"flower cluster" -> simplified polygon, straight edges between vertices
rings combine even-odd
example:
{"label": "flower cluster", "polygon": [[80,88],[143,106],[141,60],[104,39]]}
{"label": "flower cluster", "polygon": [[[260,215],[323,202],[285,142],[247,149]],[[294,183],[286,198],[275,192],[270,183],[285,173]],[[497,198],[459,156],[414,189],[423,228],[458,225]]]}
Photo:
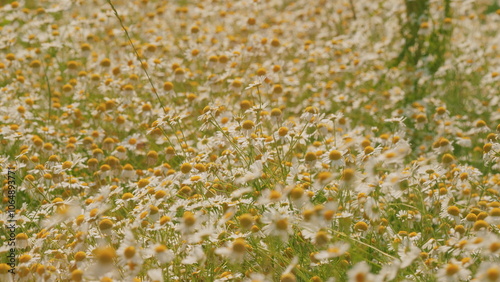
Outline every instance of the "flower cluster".
{"label": "flower cluster", "polygon": [[[395,0],[359,1],[279,1],[111,1],[114,6],[85,1],[18,1],[0,7],[0,92],[0,165],[3,172],[12,164],[19,178],[16,213],[18,258],[16,281],[458,281],[500,281],[500,94],[500,58],[498,54],[500,10],[486,1],[432,1],[416,36],[428,48],[435,48],[436,33],[452,32],[443,57],[427,56],[414,63],[391,64],[406,46],[401,19],[406,17],[405,6]],[[0,263],[0,281],[10,281],[9,265]],[[443,2],[453,11],[453,18],[442,18]],[[4,203],[8,192],[6,179],[2,184]],[[2,208],[0,222],[7,222],[7,213]],[[431,68],[437,60],[443,60],[436,71]],[[2,245],[0,253],[5,254],[10,250]]]}

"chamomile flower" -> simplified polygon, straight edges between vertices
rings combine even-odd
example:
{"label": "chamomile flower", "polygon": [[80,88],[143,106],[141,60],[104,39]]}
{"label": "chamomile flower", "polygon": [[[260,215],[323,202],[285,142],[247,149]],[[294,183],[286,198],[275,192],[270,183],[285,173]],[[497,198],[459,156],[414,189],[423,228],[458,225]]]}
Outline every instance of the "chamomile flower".
{"label": "chamomile flower", "polygon": [[480,265],[475,277],[478,281],[488,281],[495,282],[500,281],[500,268],[497,264],[490,262],[482,262]]}
{"label": "chamomile flower", "polygon": [[228,246],[216,249],[214,253],[227,257],[233,261],[237,263],[239,263],[243,261],[246,253],[247,252],[246,247],[246,242],[244,238],[237,238],[232,242],[228,244]]}
{"label": "chamomile flower", "polygon": [[152,244],[152,245],[148,247],[145,251],[146,258],[147,257],[152,258],[158,260],[159,263],[164,264],[171,262],[175,257],[175,255],[173,251],[169,249],[166,245],[160,244]]}
{"label": "chamomile flower", "polygon": [[280,238],[284,241],[287,241],[289,237],[292,232],[292,218],[288,215],[277,210],[273,210],[266,212],[263,216],[263,223],[267,224],[261,230],[267,235],[276,236]]}
{"label": "chamomile flower", "polygon": [[345,162],[344,155],[348,151],[344,150],[333,149],[324,154],[323,161],[324,163],[328,163],[329,164],[333,167],[341,167],[345,165]]}
{"label": "chamomile flower", "polygon": [[163,272],[161,268],[156,268],[154,269],[149,269],[147,273],[149,277],[150,277],[152,281],[159,282],[163,282],[164,280]]}
{"label": "chamomile flower", "polygon": [[440,269],[439,270],[437,274],[437,277],[443,281],[455,281],[464,280],[468,278],[471,272],[467,268],[463,267],[461,262],[454,259],[451,260],[451,261],[446,264]]}
{"label": "chamomile flower", "polygon": [[347,272],[349,281],[351,282],[364,281],[375,281],[375,276],[371,273],[370,272],[370,268],[366,262],[359,262],[352,268]]}
{"label": "chamomile flower", "polygon": [[189,250],[187,256],[180,263],[190,265],[193,264],[202,262],[207,259],[203,250],[202,246],[199,245],[189,246]]}
{"label": "chamomile flower", "polygon": [[327,260],[333,258],[339,257],[343,255],[349,250],[350,246],[348,243],[342,242],[337,242],[332,245],[329,245],[327,249],[319,252],[314,255],[314,257],[318,260]]}
{"label": "chamomile flower", "polygon": [[127,272],[131,273],[132,275],[136,275],[140,269],[141,263],[142,265],[143,259],[141,253],[142,252],[136,241],[132,232],[126,232],[125,235],[124,241],[121,243],[120,248],[117,249],[118,262],[124,265],[127,265]]}
{"label": "chamomile flower", "polygon": [[260,76],[259,76],[257,80],[247,86],[244,90],[248,90],[259,87],[260,86],[261,86],[267,77],[262,75]]}

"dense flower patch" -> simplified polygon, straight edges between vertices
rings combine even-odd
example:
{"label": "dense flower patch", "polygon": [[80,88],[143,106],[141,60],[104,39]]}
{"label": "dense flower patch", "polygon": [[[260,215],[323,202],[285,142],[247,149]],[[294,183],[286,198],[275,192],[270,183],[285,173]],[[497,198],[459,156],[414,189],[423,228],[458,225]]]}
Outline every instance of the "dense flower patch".
{"label": "dense flower patch", "polygon": [[[433,1],[424,17],[409,19],[404,0],[359,1],[256,0],[227,1],[112,1],[117,15],[106,1],[22,1],[5,3],[0,9],[0,141],[3,184],[2,226],[9,222],[7,167],[14,167],[17,179],[16,236],[17,260],[15,277],[8,272],[10,265],[0,264],[0,281],[137,281],[500,281],[500,106],[500,6],[483,1]],[[407,21],[417,21],[413,47],[402,23]],[[5,243],[0,250],[3,263],[10,249]],[[2,243],[10,235],[2,228]]]}

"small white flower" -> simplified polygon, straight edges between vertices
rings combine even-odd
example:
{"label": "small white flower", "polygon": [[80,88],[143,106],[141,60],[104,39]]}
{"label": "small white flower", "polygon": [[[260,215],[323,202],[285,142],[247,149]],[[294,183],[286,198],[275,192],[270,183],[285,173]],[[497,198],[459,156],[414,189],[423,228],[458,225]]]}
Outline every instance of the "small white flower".
{"label": "small white flower", "polygon": [[255,81],[249,85],[249,86],[244,89],[247,90],[257,87],[261,86],[263,82],[264,82],[267,77],[265,76],[260,76],[257,81]]}

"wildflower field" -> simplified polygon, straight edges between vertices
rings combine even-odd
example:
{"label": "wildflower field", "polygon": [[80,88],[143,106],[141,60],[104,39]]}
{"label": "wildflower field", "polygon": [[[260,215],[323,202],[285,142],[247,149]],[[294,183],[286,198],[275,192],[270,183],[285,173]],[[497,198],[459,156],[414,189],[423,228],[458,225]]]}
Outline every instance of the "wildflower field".
{"label": "wildflower field", "polygon": [[0,2],[0,159],[3,198],[0,211],[0,281],[357,281],[500,281],[500,2],[493,0],[365,0],[217,0],[134,0],[24,0]]}

